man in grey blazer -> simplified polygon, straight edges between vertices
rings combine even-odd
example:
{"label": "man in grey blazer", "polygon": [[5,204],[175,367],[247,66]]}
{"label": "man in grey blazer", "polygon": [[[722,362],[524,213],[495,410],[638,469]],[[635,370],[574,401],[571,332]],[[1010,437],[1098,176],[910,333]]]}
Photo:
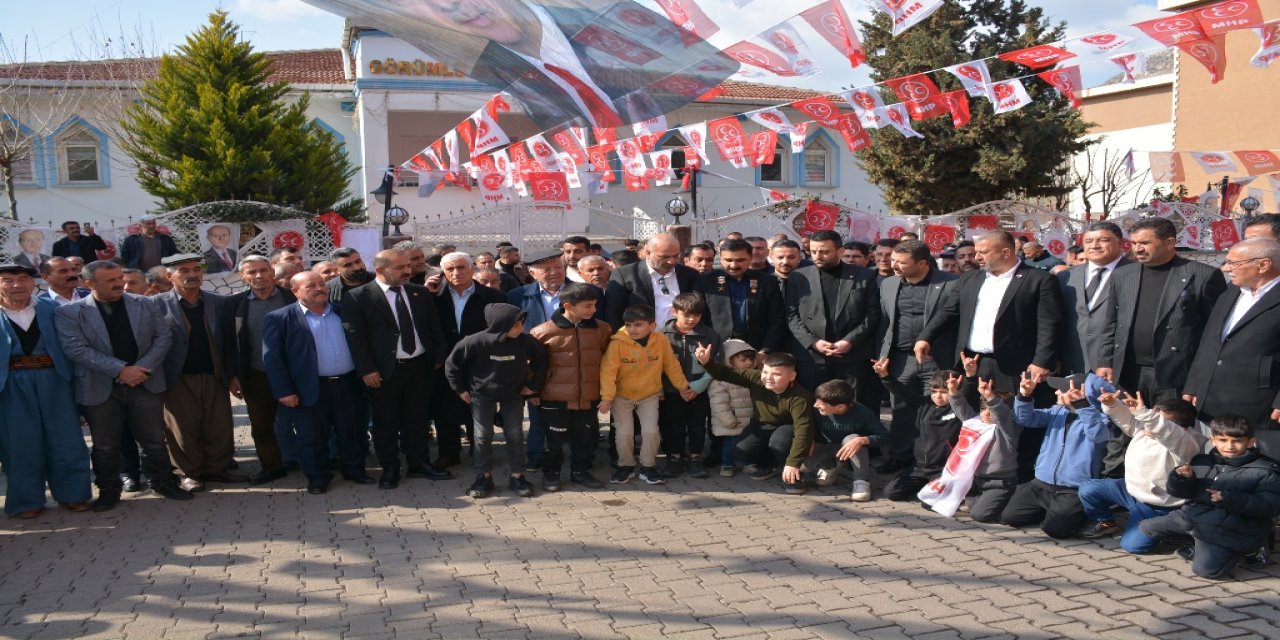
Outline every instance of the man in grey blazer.
{"label": "man in grey blazer", "polygon": [[180,476],[180,486],[189,491],[201,491],[205,482],[237,483],[248,482],[247,476],[227,472],[234,451],[232,414],[228,387],[234,353],[230,326],[225,325],[228,302],[225,296],[202,290],[204,257],[197,253],[171,255],[161,261],[169,273],[174,288],[153,298],[161,307],[173,339],[165,360],[166,388],[164,416],[170,456]]}
{"label": "man in grey blazer", "polygon": [[171,468],[164,438],[163,403],[166,386],[163,361],[173,340],[159,307],[147,298],[124,293],[123,268],[112,261],[96,261],[86,265],[84,277],[93,295],[56,309],[56,326],[65,354],[76,364],[75,399],[89,424],[93,442],[91,458],[99,496],[92,507],[95,512],[108,511],[117,505],[123,485],[120,476],[120,436],[126,423],[142,450],[142,467],[156,493],[172,500],[190,500],[193,494],[180,488]]}
{"label": "man in grey blazer", "polygon": [[1064,375],[1096,372],[1100,366],[1099,353],[1103,333],[1111,321],[1115,306],[1109,303],[1112,277],[1117,268],[1134,262],[1124,254],[1122,230],[1115,223],[1100,221],[1087,226],[1082,241],[1086,262],[1057,274],[1064,298],[1063,310],[1062,371]]}
{"label": "man in grey blazer", "polygon": [[1112,279],[1111,302],[1114,316],[1104,331],[1100,345],[1098,373],[1130,393],[1141,392],[1147,406],[1180,396],[1211,310],[1227,286],[1222,272],[1208,265],[1179,257],[1176,251],[1176,226],[1165,218],[1146,218],[1135,224],[1130,231],[1133,253],[1137,263],[1118,268]]}
{"label": "man in grey blazer", "polygon": [[[892,249],[891,262],[895,275],[887,278],[880,284],[880,320],[877,331],[877,359],[889,358],[890,375],[919,395],[927,397],[929,393],[928,381],[935,371],[954,368],[950,361],[955,350],[955,328],[950,328],[936,340],[935,357],[921,362],[915,358],[914,345],[923,329],[952,292],[952,287],[958,276],[935,268],[928,246],[919,240],[902,241]],[[906,399],[893,395],[888,460],[877,469],[883,472],[891,473],[910,467],[914,461],[914,441],[919,434],[915,422],[914,406]]]}
{"label": "man in grey blazer", "polygon": [[814,265],[797,269],[787,279],[786,294],[787,324],[804,352],[795,353],[800,383],[810,389],[832,379],[844,379],[855,387],[858,401],[878,411],[880,382],[870,372],[870,360],[875,352],[874,335],[880,316],[878,285],[874,271],[841,262],[843,244],[839,232],[820,231],[813,234],[810,243]]}

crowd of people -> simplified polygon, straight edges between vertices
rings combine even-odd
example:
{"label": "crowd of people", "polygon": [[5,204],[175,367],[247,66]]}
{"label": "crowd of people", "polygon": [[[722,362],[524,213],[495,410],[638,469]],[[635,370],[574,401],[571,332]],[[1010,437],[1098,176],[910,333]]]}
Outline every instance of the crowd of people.
{"label": "crowd of people", "polygon": [[[557,249],[524,254],[509,243],[476,255],[407,241],[373,255],[373,274],[357,250],[342,247],[309,268],[293,248],[233,260],[246,289],[229,297],[204,290],[203,273],[231,261],[228,255],[183,254],[144,239],[122,260],[84,260],[93,237],[66,223],[67,245],[38,265],[0,264],[0,298],[8,366],[0,369],[0,453],[7,478],[6,514],[34,518],[46,508],[46,490],[69,511],[111,511],[125,494],[149,489],[168,499],[188,500],[211,484],[266,485],[301,472],[309,494],[326,494],[336,478],[393,491],[404,477],[448,481],[468,450],[475,479],[466,491],[477,500],[497,492],[492,443],[502,430],[509,491],[518,496],[639,481],[653,486],[679,476],[778,478],[786,495],[836,483],[846,473],[853,502],[873,499],[872,470],[893,476],[879,492],[890,501],[920,501],[946,515],[966,510],[974,521],[1039,527],[1051,537],[1120,535],[1123,550],[1143,554],[1171,541],[1202,576],[1221,576],[1240,562],[1266,562],[1280,500],[1280,395],[1280,216],[1256,216],[1218,268],[1177,255],[1175,225],[1159,217],[1142,219],[1126,235],[1109,221],[1089,224],[1066,264],[1003,231],[989,231],[936,255],[914,236],[865,244],[822,230],[802,240],[740,236],[687,246],[664,233],[610,252],[582,236],[568,237]],[[245,403],[258,464],[255,475],[240,474],[234,457],[232,396]],[[611,476],[599,480],[594,472],[601,449],[609,454]]]}

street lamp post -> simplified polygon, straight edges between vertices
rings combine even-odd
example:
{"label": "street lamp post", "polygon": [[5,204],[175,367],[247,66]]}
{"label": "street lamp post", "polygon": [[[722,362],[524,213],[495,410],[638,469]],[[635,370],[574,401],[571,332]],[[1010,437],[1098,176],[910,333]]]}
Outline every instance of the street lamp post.
{"label": "street lamp post", "polygon": [[1254,211],[1258,209],[1261,205],[1260,201],[1255,197],[1251,195],[1241,200],[1239,204],[1241,208],[1246,212],[1243,218],[1244,223],[1248,224],[1252,219]]}
{"label": "street lamp post", "polygon": [[394,190],[394,167],[388,164],[381,182],[378,188],[371,192],[377,202],[384,205],[384,211],[382,227],[382,236],[385,237],[389,235],[390,224],[388,215],[391,211],[393,207],[393,197],[398,194]]}

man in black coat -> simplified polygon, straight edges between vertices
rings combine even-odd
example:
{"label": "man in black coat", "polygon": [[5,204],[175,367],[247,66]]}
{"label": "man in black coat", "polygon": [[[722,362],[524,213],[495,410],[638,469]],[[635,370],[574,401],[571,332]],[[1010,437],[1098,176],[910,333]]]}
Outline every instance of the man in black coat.
{"label": "man in black coat", "polygon": [[[459,251],[442,256],[440,267],[443,271],[444,284],[433,298],[443,336],[446,355],[463,337],[487,330],[484,310],[488,304],[505,303],[508,297],[500,291],[478,285],[474,280],[474,269],[470,256]],[[461,435],[464,428],[469,434],[472,429],[471,409],[449,388],[444,376],[436,376],[436,388],[433,393],[430,413],[436,427],[438,456],[433,465],[441,470],[460,463]]]}
{"label": "man in black coat", "polygon": [[1229,413],[1244,416],[1256,430],[1260,449],[1272,458],[1280,454],[1280,358],[1280,287],[1280,242],[1258,238],[1242,241],[1231,248],[1221,269],[1230,275],[1232,287],[1219,297],[1207,321],[1184,390],[1197,407],[1201,421],[1207,424],[1220,414]]}
{"label": "man in black coat", "polygon": [[62,224],[61,229],[65,236],[54,243],[52,247],[52,257],[70,257],[77,256],[82,258],[86,264],[98,260],[97,251],[106,251],[106,244],[100,237],[94,234],[93,225],[85,224],[83,235],[79,223],[74,221],[67,221]]}
{"label": "man in black coat", "polygon": [[1136,223],[1131,230],[1132,251],[1137,263],[1119,268],[1113,276],[1111,294],[1113,319],[1103,333],[1099,356],[1099,373],[1130,393],[1141,392],[1147,406],[1180,396],[1211,310],[1226,286],[1223,274],[1213,267],[1178,256],[1175,248],[1177,231],[1172,222],[1162,218],[1147,218]]}
{"label": "man in black coat", "polygon": [[407,252],[391,249],[379,252],[375,257],[375,280],[346,292],[342,302],[342,319],[357,372],[369,389],[373,418],[373,439],[375,451],[383,470],[379,483],[380,488],[393,489],[399,485],[401,442],[405,453],[409,477],[445,479],[453,476],[429,465],[428,407],[435,377],[447,354],[432,294],[424,287],[409,283],[411,269]]}
{"label": "man in black coat", "polygon": [[650,306],[656,310],[658,327],[662,327],[671,317],[671,304],[675,296],[692,290],[698,272],[679,263],[681,257],[679,241],[672,235],[664,233],[653,236],[646,243],[648,254],[645,260],[616,269],[610,276],[605,295],[606,321],[614,328],[622,327],[622,317],[626,308],[638,304]]}
{"label": "man in black coat", "polygon": [[872,384],[879,388],[878,380],[867,375],[870,370],[869,363],[875,353],[874,336],[880,317],[879,293],[874,271],[841,262],[842,239],[836,231],[820,231],[813,234],[810,243],[813,265],[797,269],[787,278],[786,303],[789,330],[803,350],[795,354],[800,385],[810,390],[829,380],[842,379],[854,386],[859,401],[867,405],[872,397],[877,401],[872,410],[878,410],[879,394],[870,394]]}
{"label": "man in black coat", "polygon": [[[1045,380],[1058,362],[1062,318],[1062,295],[1055,277],[1046,271],[1027,266],[1017,257],[1012,236],[1006,231],[997,230],[981,235],[974,244],[981,269],[965,273],[956,284],[956,291],[926,326],[915,346],[916,357],[920,363],[931,356],[933,343],[939,341],[954,324],[957,328],[955,352],[946,356],[953,362],[960,362],[962,353],[979,356],[979,377],[993,380],[996,390],[1014,392],[1024,371],[1039,383]],[[1045,430],[1024,430],[1019,440],[1018,475],[1020,481],[1028,481],[1033,477],[1034,465]],[[1040,404],[1051,404],[1049,398],[1038,398]]]}
{"label": "man in black coat", "polygon": [[367,270],[362,257],[357,250],[349,247],[339,247],[330,252],[329,260],[335,263],[338,269],[339,276],[328,281],[330,303],[340,303],[347,292],[372,281],[373,277]]}
{"label": "man in black coat", "polygon": [[698,276],[692,289],[702,294],[708,306],[708,313],[703,316],[703,323],[709,325],[724,339],[743,339],[759,352],[765,353],[782,349],[787,328],[785,308],[776,279],[772,275],[749,270],[748,266],[752,258],[752,247],[745,240],[726,240],[720,252],[721,268]]}
{"label": "man in black coat", "polygon": [[909,394],[893,393],[889,443],[889,459],[877,469],[889,474],[914,465],[914,444],[919,432],[915,423],[916,398],[929,396],[929,380],[935,371],[954,368],[954,363],[948,361],[955,350],[954,328],[935,339],[934,358],[919,362],[914,356],[914,345],[923,329],[953,293],[958,277],[935,268],[928,246],[919,240],[901,242],[892,249],[890,261],[896,275],[881,281],[879,294],[880,320],[877,332],[877,359],[889,358],[889,376],[909,389]]}

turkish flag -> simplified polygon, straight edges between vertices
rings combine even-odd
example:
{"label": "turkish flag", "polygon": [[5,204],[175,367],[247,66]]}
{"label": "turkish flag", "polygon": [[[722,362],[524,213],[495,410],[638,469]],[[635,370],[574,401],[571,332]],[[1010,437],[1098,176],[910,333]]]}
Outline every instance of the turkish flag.
{"label": "turkish flag", "polygon": [[931,252],[935,254],[941,253],[946,245],[952,244],[956,241],[957,231],[956,226],[935,224],[926,224],[924,232],[924,241],[928,246]]}
{"label": "turkish flag", "polygon": [[770,164],[774,161],[778,137],[778,132],[771,130],[766,130],[753,133],[750,137],[749,142],[752,154],[752,165],[757,167]]}
{"label": "turkish flag", "polygon": [[1037,76],[1052,86],[1058,93],[1069,101],[1073,108],[1080,108],[1082,102],[1078,93],[1082,86],[1081,73],[1078,66],[1070,66],[1037,73]]}
{"label": "turkish flag", "polygon": [[569,189],[566,177],[563,172],[531,172],[528,177],[530,192],[534,201],[539,202],[552,202],[569,203]]}
{"label": "turkish flag", "polygon": [[814,97],[790,103],[791,107],[811,117],[820,124],[826,127],[834,127],[839,118],[843,115],[838,106],[829,97]]}
{"label": "turkish flag", "polygon": [[1212,38],[1208,38],[1192,41],[1186,40],[1178,42],[1177,47],[1203,65],[1209,71],[1211,84],[1216,84],[1225,76],[1226,64],[1225,35],[1219,35]]}
{"label": "turkish flag", "polygon": [[837,205],[812,199],[808,204],[806,209],[802,235],[807,236],[817,231],[834,230],[841,210]]}
{"label": "turkish flag", "polygon": [[934,100],[940,91],[934,82],[926,74],[915,74],[908,76],[888,80],[884,82],[893,90],[903,104],[905,104],[913,120],[922,120],[942,115],[947,112]]}
{"label": "turkish flag", "polygon": [[1011,52],[999,54],[998,57],[1003,60],[1020,64],[1034,69],[1038,69],[1053,65],[1076,56],[1075,54],[1060,48],[1046,44],[1027,48]]}
{"label": "turkish flag", "polygon": [[708,122],[708,134],[716,146],[722,160],[740,160],[746,155],[744,146],[746,135],[742,125],[734,115]]}
{"label": "turkish flag", "polygon": [[952,117],[954,128],[958,129],[967,125],[971,119],[969,99],[965,90],[958,90],[942,94],[937,98],[937,102],[945,108]]}
{"label": "turkish flag", "polygon": [[333,240],[334,246],[342,247],[342,242],[343,226],[347,223],[346,219],[334,211],[331,211],[316,217],[330,232]]}
{"label": "turkish flag", "polygon": [[1262,13],[1256,0],[1230,0],[1225,2],[1221,2],[1194,11],[1195,15],[1204,34],[1210,37],[1235,30],[1259,27],[1263,21]]}
{"label": "turkish flag", "polygon": [[1210,225],[1214,249],[1218,251],[1226,251],[1240,241],[1240,233],[1235,219],[1223,219],[1212,222]]}
{"label": "turkish flag", "polygon": [[865,51],[840,0],[830,0],[805,11],[800,14],[818,33],[849,60],[852,68],[856,68],[865,61]]}
{"label": "turkish flag", "polygon": [[1265,151],[1235,151],[1234,154],[1240,161],[1249,175],[1261,175],[1280,171],[1280,161],[1275,152]]}

